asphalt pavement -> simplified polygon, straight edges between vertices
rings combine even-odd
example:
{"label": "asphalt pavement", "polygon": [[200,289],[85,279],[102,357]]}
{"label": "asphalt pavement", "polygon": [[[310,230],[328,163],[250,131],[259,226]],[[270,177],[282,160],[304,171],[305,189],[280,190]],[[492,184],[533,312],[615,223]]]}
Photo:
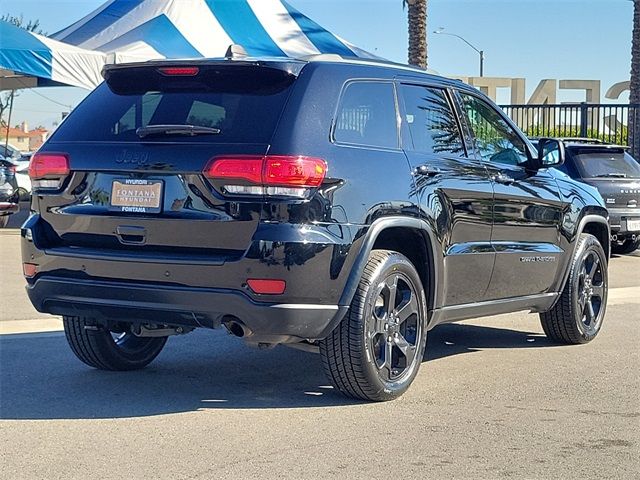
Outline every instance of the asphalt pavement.
{"label": "asphalt pavement", "polygon": [[415,383],[400,400],[379,405],[344,399],[327,385],[317,355],[281,347],[270,350],[254,350],[220,331],[199,331],[171,339],[155,362],[142,371],[120,373],[92,370],[76,360],[66,344],[58,319],[39,314],[28,304],[20,271],[19,236],[16,229],[0,230],[0,270],[2,285],[0,340],[0,479],[147,479],[456,478],[475,479],[640,478],[640,253],[610,259],[610,301],[602,332],[594,342],[580,346],[558,346],[546,341],[536,315],[522,313],[485,318],[437,327],[429,335],[426,357]]}

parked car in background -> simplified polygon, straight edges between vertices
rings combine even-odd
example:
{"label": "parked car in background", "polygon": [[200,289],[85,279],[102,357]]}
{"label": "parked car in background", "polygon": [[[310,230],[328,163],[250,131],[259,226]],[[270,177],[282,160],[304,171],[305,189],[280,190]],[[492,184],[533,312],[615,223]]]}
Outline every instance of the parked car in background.
{"label": "parked car in background", "polygon": [[0,147],[0,158],[11,162],[15,168],[15,187],[18,193],[19,199],[24,201],[29,199],[31,194],[31,182],[28,173],[29,162],[33,152],[22,152],[10,144],[2,144]]}
{"label": "parked car in background", "polygon": [[6,227],[10,215],[17,212],[19,210],[17,189],[15,175],[15,165],[11,162],[5,159],[0,159],[0,228]]}
{"label": "parked car in background", "polygon": [[8,159],[6,160],[12,159],[17,160],[21,158],[23,154],[20,150],[10,144],[5,144],[5,142],[0,142],[0,159]]}
{"label": "parked car in background", "polygon": [[14,162],[15,168],[15,175],[17,191],[20,201],[25,201],[30,198],[32,187],[30,178],[28,173],[29,161],[31,154],[25,155],[18,160]]}
{"label": "parked car in background", "polygon": [[284,344],[319,352],[328,379],[337,390],[351,397],[378,401],[396,398],[408,388],[423,362],[427,331],[442,323],[522,310],[540,313],[541,326],[552,341],[576,345],[594,340],[603,324],[607,300],[610,235],[605,204],[596,189],[550,168],[563,162],[562,142],[547,138],[535,149],[509,118],[489,99],[473,87],[407,66],[321,55],[307,59],[209,59],[106,66],[105,81],[76,108],[32,158],[30,170],[34,188],[33,213],[22,227],[22,257],[29,298],[39,311],[63,316],[66,337],[75,355],[89,366],[107,370],[130,370],[144,367],[160,353],[168,337],[200,328],[226,327],[230,333],[262,348]]}
{"label": "parked car in background", "polygon": [[640,164],[627,151],[627,147],[616,145],[608,144],[598,140],[582,138],[562,138],[566,154],[565,163],[557,168],[574,179],[587,183],[596,187],[604,199],[609,213],[609,219],[611,231],[612,253],[619,254],[629,254],[640,247]]}

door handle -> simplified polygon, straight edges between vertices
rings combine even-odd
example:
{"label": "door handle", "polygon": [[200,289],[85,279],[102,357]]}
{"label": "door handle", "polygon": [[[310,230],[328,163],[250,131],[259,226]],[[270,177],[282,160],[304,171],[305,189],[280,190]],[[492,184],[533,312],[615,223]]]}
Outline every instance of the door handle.
{"label": "door handle", "polygon": [[498,173],[492,177],[493,181],[500,184],[509,185],[515,182],[515,179],[508,175],[503,173]]}
{"label": "door handle", "polygon": [[441,169],[435,166],[429,165],[421,165],[417,167],[416,167],[414,171],[416,175],[430,176],[434,176],[439,174],[442,173]]}
{"label": "door handle", "polygon": [[132,226],[125,226],[121,225],[116,228],[116,233],[117,237],[121,243],[126,244],[144,244],[146,240],[146,230],[144,227]]}

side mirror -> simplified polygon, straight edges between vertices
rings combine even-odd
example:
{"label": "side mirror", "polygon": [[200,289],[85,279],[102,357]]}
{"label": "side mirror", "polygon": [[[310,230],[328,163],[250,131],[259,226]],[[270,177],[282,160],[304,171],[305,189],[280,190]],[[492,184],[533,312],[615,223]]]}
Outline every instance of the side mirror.
{"label": "side mirror", "polygon": [[543,138],[538,141],[538,147],[537,158],[535,158],[533,162],[535,169],[547,168],[559,166],[563,164],[565,160],[565,149],[564,144],[561,140],[550,138]]}

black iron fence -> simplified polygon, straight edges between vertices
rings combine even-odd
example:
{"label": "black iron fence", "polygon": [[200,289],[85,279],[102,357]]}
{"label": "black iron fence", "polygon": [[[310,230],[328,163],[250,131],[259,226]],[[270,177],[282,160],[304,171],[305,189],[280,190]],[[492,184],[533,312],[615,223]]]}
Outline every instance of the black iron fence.
{"label": "black iron fence", "polygon": [[576,104],[531,105],[502,105],[503,109],[528,136],[535,137],[547,136],[552,137],[578,137],[599,139],[605,142],[626,145],[637,151],[640,150],[640,138],[632,138],[630,126],[640,124],[640,104],[597,104],[582,103]]}

